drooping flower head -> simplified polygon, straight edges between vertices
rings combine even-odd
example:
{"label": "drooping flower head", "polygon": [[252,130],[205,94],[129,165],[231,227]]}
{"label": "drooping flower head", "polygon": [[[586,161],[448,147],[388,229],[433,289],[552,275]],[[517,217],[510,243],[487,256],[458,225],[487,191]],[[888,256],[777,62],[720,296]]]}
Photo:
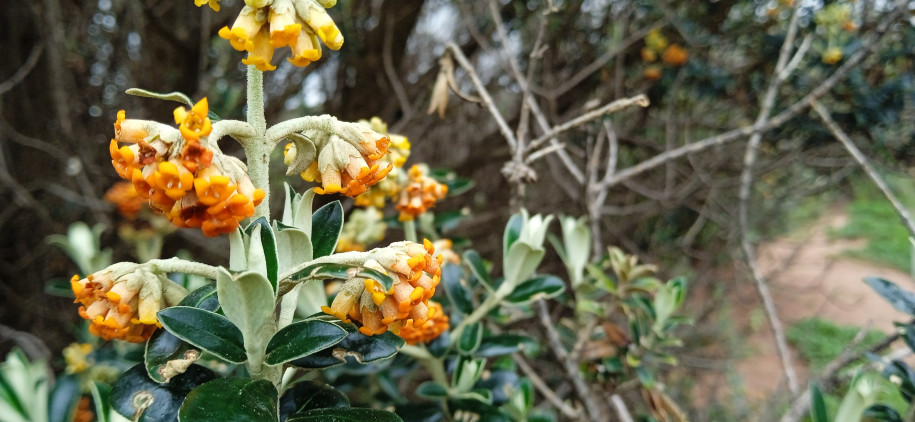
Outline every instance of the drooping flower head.
{"label": "drooping flower head", "polygon": [[[254,188],[247,174],[245,165],[237,159],[223,154],[210,145],[209,137],[213,126],[208,117],[208,104],[205,98],[188,110],[183,107],[177,108],[174,113],[175,122],[179,125],[178,129],[152,121],[128,119],[123,111],[119,112],[115,127],[115,136],[109,147],[113,166],[119,175],[132,183],[138,196],[148,201],[151,208],[164,215],[178,227],[200,228],[207,237],[233,232],[242,219],[253,216],[255,208],[266,195],[263,191]],[[121,146],[119,142],[129,144]]]}
{"label": "drooping flower head", "polygon": [[427,176],[428,168],[424,165],[413,165],[408,172],[408,181],[401,191],[396,207],[400,212],[399,220],[404,221],[412,220],[416,217],[424,213],[438,201],[444,198],[448,191],[447,185],[441,184],[431,177]]}
{"label": "drooping flower head", "polygon": [[429,317],[424,324],[420,324],[412,320],[407,321],[400,330],[399,336],[403,338],[407,344],[412,345],[429,342],[437,338],[443,333],[449,329],[449,318],[439,303],[430,301]]}
{"label": "drooping flower head", "polygon": [[397,334],[406,323],[411,320],[414,325],[422,326],[435,313],[429,309],[429,301],[440,281],[442,257],[434,254],[434,246],[426,239],[422,245],[408,241],[392,243],[389,247],[370,250],[371,259],[364,266],[385,272],[395,278],[391,289],[385,290],[381,284],[371,279],[351,278],[344,283],[330,307],[322,307],[323,311],[344,321],[353,321],[361,324],[360,331],[366,335],[380,334],[389,330]]}
{"label": "drooping flower head", "polygon": [[77,302],[81,304],[79,311],[80,316],[90,321],[89,332],[107,340],[119,339],[131,342],[144,342],[161,325],[157,319],[156,314],[160,309],[177,304],[188,293],[185,289],[163,276],[141,269],[128,269],[125,273],[124,268],[128,266],[135,268],[135,264],[127,263],[120,263],[81,279],[75,274],[71,280],[71,286]]}
{"label": "drooping flower head", "polygon": [[[336,1],[300,0],[246,0],[245,5],[231,27],[223,27],[218,33],[220,37],[229,40],[234,49],[248,52],[248,56],[242,60],[244,64],[253,65],[262,71],[275,70],[276,66],[271,63],[275,49],[289,46],[292,54],[288,60],[295,66],[303,67],[321,58],[322,54],[319,40],[333,50],[338,50],[343,45],[343,36],[325,9],[334,5]],[[203,6],[205,0],[195,0],[198,6]]]}
{"label": "drooping flower head", "polygon": [[378,133],[387,135],[390,139],[387,149],[387,154],[382,160],[393,165],[389,174],[375,185],[370,187],[366,192],[355,197],[355,205],[362,207],[373,206],[379,208],[383,208],[387,199],[395,197],[400,191],[402,187],[401,180],[405,179],[402,167],[410,153],[410,143],[406,136],[388,133],[387,126],[380,118],[374,117],[369,121],[361,121],[359,122],[370,126],[372,130]]}

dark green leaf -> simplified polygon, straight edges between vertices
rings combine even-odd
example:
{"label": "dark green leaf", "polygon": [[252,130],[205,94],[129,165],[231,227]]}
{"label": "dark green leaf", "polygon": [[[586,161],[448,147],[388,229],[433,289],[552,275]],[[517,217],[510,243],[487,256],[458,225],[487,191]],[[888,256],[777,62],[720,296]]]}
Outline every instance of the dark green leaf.
{"label": "dark green leaf", "polygon": [[180,408],[179,415],[182,421],[221,422],[230,421],[251,422],[279,421],[278,408],[278,394],[276,389],[269,380],[254,380],[243,378],[218,378],[196,388],[188,394],[186,399]]}
{"label": "dark green leaf", "polygon": [[81,396],[80,381],[78,376],[70,374],[58,377],[56,380],[53,389],[49,397],[49,422],[71,422],[73,411]]}
{"label": "dark green leaf", "polygon": [[316,320],[305,320],[288,325],[275,334],[267,345],[265,363],[272,365],[281,364],[313,353],[327,348],[338,343],[348,335],[347,331],[332,323]]}
{"label": "dark green leaf", "polygon": [[448,351],[450,347],[450,334],[447,330],[441,334],[441,335],[430,342],[426,344],[427,350],[435,357],[441,357],[445,355]]}
{"label": "dark green leaf", "polygon": [[477,357],[491,357],[509,354],[522,350],[525,343],[533,343],[533,340],[528,336],[512,334],[500,334],[496,335],[489,335],[482,339],[480,346],[474,354]]}
{"label": "dark green leaf", "polygon": [[[437,212],[435,215],[435,219],[434,224],[436,229],[440,232],[447,232],[456,229],[461,221],[466,215],[466,213],[460,210],[450,210],[452,211]],[[69,289],[69,282],[67,286]]]}
{"label": "dark green leaf", "polygon": [[458,177],[454,171],[447,169],[435,169],[430,172],[430,177],[431,177],[440,183],[445,184],[448,188],[448,196],[451,197],[462,194],[470,189],[474,186],[474,181],[470,179]]}
{"label": "dark green leaf", "polygon": [[445,419],[441,406],[437,403],[409,403],[407,404],[397,405],[394,412],[406,421],[413,422],[443,422]]}
{"label": "dark green leaf", "polygon": [[821,391],[817,383],[811,383],[810,387],[811,399],[811,418],[812,422],[830,422],[827,411],[825,402]]}
{"label": "dark green leaf", "polygon": [[53,296],[64,297],[72,299],[74,296],[70,280],[65,278],[52,278],[44,285],[44,292]]}
{"label": "dark green leaf", "polygon": [[503,254],[507,255],[511,246],[520,236],[524,221],[523,217],[520,213],[512,215],[506,225],[503,237]]}
{"label": "dark green leaf", "polygon": [[176,306],[160,310],[157,315],[164,328],[179,338],[189,343],[209,352],[222,359],[235,363],[242,363],[248,358],[244,348],[243,336],[240,330],[224,316],[211,312],[196,308],[181,306]]}
{"label": "dark green leaf", "polygon": [[312,216],[312,233],[313,257],[318,258],[332,254],[334,252],[343,224],[343,209],[340,201],[335,201],[319,208]]}
{"label": "dark green leaf", "polygon": [[464,314],[468,314],[472,313],[475,307],[472,301],[469,289],[462,281],[463,272],[459,266],[451,263],[445,263],[442,269],[441,281],[444,286],[446,294],[456,309]]}
{"label": "dark green leaf", "polygon": [[[144,355],[144,361],[149,377],[159,383],[168,382],[172,377],[178,374],[199,357],[199,349],[191,344],[180,339],[173,334],[165,330],[157,330],[146,343]],[[200,308],[209,311],[216,311],[219,306],[215,283],[209,283],[193,291],[180,302],[178,306],[184,306]]]}
{"label": "dark green leaf", "polygon": [[473,273],[489,290],[493,290],[493,281],[480,256],[475,250],[467,250],[463,255],[464,260],[467,264]]}
{"label": "dark green leaf", "polygon": [[286,422],[403,422],[401,418],[395,414],[384,410],[360,408],[330,408],[328,409],[318,409],[310,410],[298,415],[289,418]]}
{"label": "dark green leaf", "polygon": [[318,264],[310,265],[303,269],[292,274],[289,278],[294,282],[299,282],[308,279],[340,279],[345,280],[354,277],[368,278],[380,282],[386,289],[390,289],[394,282],[391,276],[379,271],[373,269],[343,264],[328,263]]}
{"label": "dark green leaf", "polygon": [[160,422],[177,421],[178,410],[188,393],[193,389],[202,384],[215,378],[215,374],[210,370],[198,365],[192,365],[183,373],[173,378],[169,383],[161,385],[149,378],[143,364],[138,364],[122,374],[113,387],[110,398],[110,404],[118,412],[125,417],[142,422]]}
{"label": "dark green leaf", "polygon": [[874,420],[884,422],[903,422],[904,420],[900,414],[893,408],[883,404],[875,404],[865,410],[862,415],[862,420]]}
{"label": "dark green leaf", "polygon": [[440,384],[433,381],[426,381],[419,385],[416,390],[416,394],[424,398],[431,400],[435,400],[447,397],[448,396],[448,392],[446,387]]}
{"label": "dark green leaf", "polygon": [[106,384],[96,381],[91,381],[90,386],[90,390],[93,400],[94,407],[97,418],[97,422],[108,422],[110,412],[111,408],[110,401],[112,387]]}
{"label": "dark green leaf", "polygon": [[266,218],[262,217],[250,223],[245,229],[246,234],[250,237],[253,233],[255,227],[260,226],[260,240],[263,248],[266,264],[267,278],[276,293],[277,288],[277,284],[279,261],[277,251],[277,243],[272,228]]}
{"label": "dark green leaf", "polygon": [[219,308],[217,293],[216,283],[207,283],[207,284],[191,292],[183,299],[179,302],[178,306],[188,306],[202,309],[214,312]]}
{"label": "dark green leaf", "polygon": [[325,384],[314,381],[306,381],[295,384],[292,388],[285,391],[283,395],[280,399],[280,419],[285,420],[290,416],[314,409],[326,408],[349,407],[350,403],[346,396],[342,393]]}
{"label": "dark green leaf", "polygon": [[898,377],[898,382],[894,382],[899,390],[899,392],[907,402],[912,402],[913,396],[915,396],[915,372],[904,362],[897,360],[893,360],[883,368],[883,376],[888,379],[892,379],[894,377]]}
{"label": "dark green leaf", "polygon": [[867,277],[863,280],[881,296],[889,302],[895,308],[910,315],[915,315],[915,293],[910,292],[903,290],[893,282],[877,277]]}
{"label": "dark green leaf", "polygon": [[337,324],[347,330],[350,334],[334,346],[292,361],[293,365],[304,368],[324,368],[339,365],[347,362],[347,360],[359,363],[368,363],[389,358],[395,355],[405,343],[403,339],[390,332],[386,332],[378,335],[367,336],[359,332],[354,324]]}
{"label": "dark green leaf", "polygon": [[524,304],[541,297],[550,298],[554,297],[562,293],[565,289],[565,285],[563,281],[557,277],[550,275],[544,275],[529,279],[521,283],[506,297],[505,301],[514,304]]}
{"label": "dark green leaf", "polygon": [[480,322],[466,325],[458,340],[457,348],[460,353],[464,355],[471,355],[475,353],[480,346],[483,336],[483,327]]}

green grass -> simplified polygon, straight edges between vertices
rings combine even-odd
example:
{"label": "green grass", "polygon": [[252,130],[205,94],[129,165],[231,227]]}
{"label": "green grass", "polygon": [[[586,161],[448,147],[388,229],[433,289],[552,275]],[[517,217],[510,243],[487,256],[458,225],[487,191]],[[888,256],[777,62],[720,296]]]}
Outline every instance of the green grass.
{"label": "green grass", "polygon": [[[789,341],[798,351],[802,359],[809,364],[814,374],[819,373],[825,365],[840,355],[851,342],[860,330],[858,327],[840,326],[829,321],[817,318],[809,318],[800,321],[790,326],[787,335]],[[881,377],[878,384],[880,391],[877,397],[877,403],[886,404],[901,412],[908,408],[908,404],[902,398],[893,384]],[[824,395],[824,399],[831,415],[836,411],[848,386],[841,386],[837,391]],[[885,334],[877,331],[868,331],[861,342],[856,346],[855,351],[862,351],[872,346],[884,338]]]}
{"label": "green grass", "polygon": [[[908,240],[908,233],[891,205],[870,180],[861,180],[852,184],[854,199],[846,209],[850,219],[845,227],[835,231],[833,235],[845,238],[862,238],[867,240],[867,245],[861,249],[849,251],[850,256],[893,267],[906,272],[910,271],[911,261],[911,247]],[[901,202],[910,210],[915,209],[915,191],[910,177],[886,176],[890,189],[899,197]]]}

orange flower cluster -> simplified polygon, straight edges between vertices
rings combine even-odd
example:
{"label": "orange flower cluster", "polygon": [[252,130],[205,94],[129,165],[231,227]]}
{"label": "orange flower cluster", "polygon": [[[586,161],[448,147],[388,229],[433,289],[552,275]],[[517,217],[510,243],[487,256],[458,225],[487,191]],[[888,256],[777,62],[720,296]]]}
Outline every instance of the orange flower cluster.
{"label": "orange flower cluster", "polygon": [[405,340],[407,344],[414,345],[431,341],[437,338],[443,333],[449,329],[449,318],[444,312],[440,303],[430,301],[429,319],[423,324],[416,326],[413,320],[409,320],[401,329],[399,336]]}
{"label": "orange flower cluster", "polygon": [[132,219],[136,218],[146,201],[140,196],[131,182],[125,181],[116,183],[104,194],[104,199],[117,207],[121,215],[128,219]]}
{"label": "orange flower cluster", "polygon": [[[645,45],[640,51],[643,61],[647,63],[652,63],[658,60],[659,56],[664,64],[671,66],[683,66],[688,60],[689,56],[688,51],[677,43],[669,44],[668,40],[662,33],[660,28],[653,28],[645,38]],[[652,64],[643,69],[643,77],[650,80],[657,80],[662,77],[663,67],[657,64]]]}
{"label": "orange flower cluster", "polygon": [[426,175],[424,169],[418,165],[413,165],[408,172],[408,181],[401,191],[399,199],[396,207],[400,212],[399,221],[409,221],[424,213],[438,201],[444,198],[448,191],[448,187],[438,182],[432,178]]}
{"label": "orange flower cluster", "polygon": [[[289,46],[293,54],[288,60],[295,66],[304,67],[322,57],[321,48],[318,38],[333,50],[338,50],[343,45],[343,36],[324,8],[313,0],[273,0],[266,2],[248,2],[238,15],[231,28],[223,27],[218,33],[220,37],[230,41],[232,47],[239,51],[247,51],[249,56],[241,61],[248,65],[253,65],[263,72],[277,69],[271,63],[275,49]],[[202,6],[206,1],[194,0],[198,6]],[[213,0],[209,3],[213,8]],[[214,9],[218,11],[218,4]]]}
{"label": "orange flower cluster", "polygon": [[[314,188],[317,194],[328,194],[337,193],[352,197],[365,193],[369,188],[383,179],[393,168],[392,164],[379,160],[386,154],[390,139],[387,135],[379,135],[371,131],[363,131],[359,135],[363,140],[359,142],[345,140],[336,134],[324,137],[316,136],[310,141],[318,152],[315,157],[300,174],[305,181],[322,183],[321,187]],[[296,160],[298,152],[294,144],[288,144],[284,152],[286,164],[291,164]]]}
{"label": "orange flower cluster", "polygon": [[[398,335],[405,324],[411,323],[415,326],[423,326],[435,313],[429,306],[429,301],[440,281],[442,259],[441,255],[433,256],[434,248],[430,241],[424,240],[423,245],[408,241],[395,243],[386,248],[373,250],[372,255],[379,267],[394,276],[395,281],[390,290],[385,291],[382,285],[374,280],[354,278],[346,281],[338,293],[330,307],[322,307],[323,311],[346,322],[356,321],[360,324],[360,332],[366,335],[380,334],[390,330]],[[370,268],[373,262],[369,261],[365,265]]]}
{"label": "orange flower cluster", "polygon": [[[163,281],[157,275],[141,269],[129,273],[118,278],[114,277],[113,271],[107,270],[95,273],[81,280],[76,274],[71,279],[71,287],[75,296],[75,302],[80,303],[79,316],[90,321],[89,332],[106,340],[119,339],[131,342],[145,342],[160,325],[155,314],[164,306],[172,305],[180,301],[179,297],[174,297],[174,290],[167,295],[163,288],[163,282],[174,284],[167,280]],[[179,286],[173,286],[180,290],[179,296],[187,293]]]}
{"label": "orange flower cluster", "polygon": [[[142,198],[149,201],[150,206],[180,227],[201,228],[206,236],[216,236],[234,231],[242,219],[252,216],[255,208],[265,196],[264,192],[254,187],[244,170],[244,166],[235,158],[221,155],[215,160],[213,150],[207,148],[203,142],[213,128],[208,116],[208,105],[205,97],[189,111],[182,106],[175,110],[175,120],[179,125],[180,138],[175,142],[167,142],[160,132],[151,137],[150,128],[168,134],[169,127],[158,127],[155,123],[125,118],[125,111],[120,111],[115,125],[115,138],[110,142],[109,150],[114,168],[121,177],[132,182],[136,193]],[[131,144],[118,147],[119,142]]]}

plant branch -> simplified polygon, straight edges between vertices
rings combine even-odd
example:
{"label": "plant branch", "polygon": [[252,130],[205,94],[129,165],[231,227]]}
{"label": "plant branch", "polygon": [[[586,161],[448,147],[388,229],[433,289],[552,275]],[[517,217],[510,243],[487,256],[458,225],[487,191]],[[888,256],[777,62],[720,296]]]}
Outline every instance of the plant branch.
{"label": "plant branch", "polygon": [[525,375],[529,378],[536,389],[555,407],[566,417],[572,419],[578,419],[581,415],[581,411],[566,404],[547,384],[530,365],[522,355],[518,353],[513,353],[512,358]]}

